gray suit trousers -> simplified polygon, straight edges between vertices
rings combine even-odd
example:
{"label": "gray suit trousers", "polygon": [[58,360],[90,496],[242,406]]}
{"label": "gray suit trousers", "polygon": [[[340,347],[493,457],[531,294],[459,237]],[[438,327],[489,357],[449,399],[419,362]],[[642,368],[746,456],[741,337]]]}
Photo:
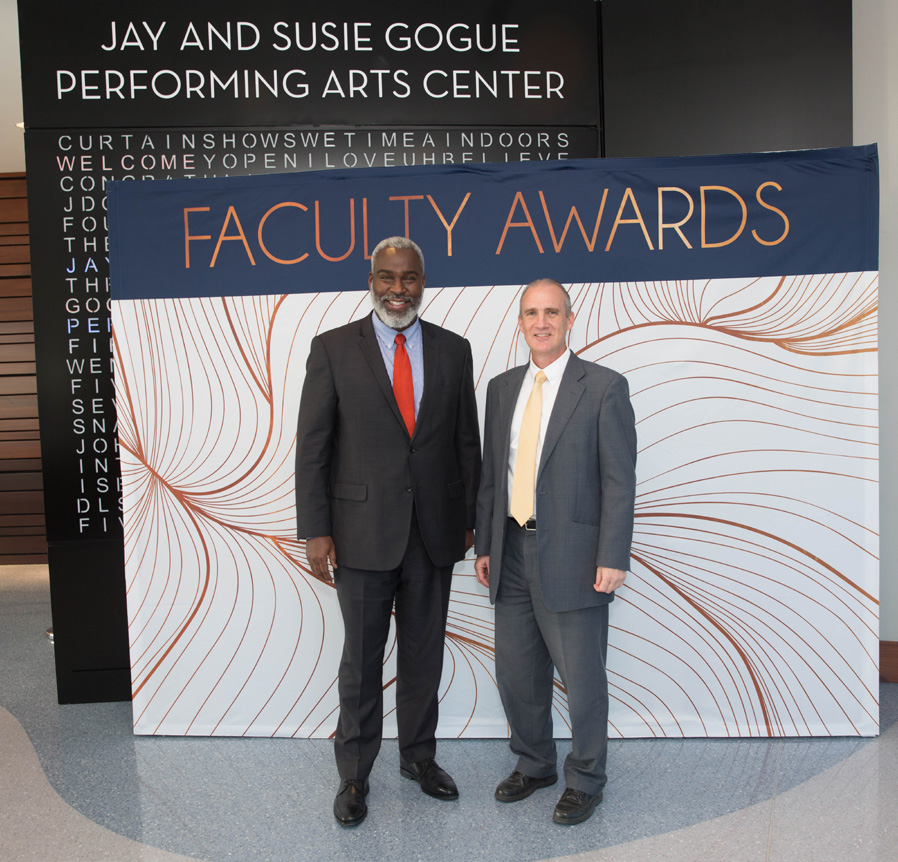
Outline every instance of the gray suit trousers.
{"label": "gray suit trousers", "polygon": [[509,520],[504,546],[501,579],[495,606],[495,629],[497,684],[511,731],[510,749],[519,757],[515,770],[536,779],[557,773],[556,745],[553,736],[552,705],[555,692],[553,665],[558,671],[566,690],[572,735],[572,749],[564,763],[565,786],[596,795],[606,784],[607,727],[608,711],[606,661],[608,629],[608,604],[552,613],[545,607],[539,580],[536,531],[526,531]]}

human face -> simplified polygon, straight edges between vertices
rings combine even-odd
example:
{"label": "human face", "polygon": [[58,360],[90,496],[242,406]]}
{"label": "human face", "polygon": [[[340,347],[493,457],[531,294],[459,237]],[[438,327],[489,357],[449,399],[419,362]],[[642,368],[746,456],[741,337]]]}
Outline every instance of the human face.
{"label": "human face", "polygon": [[388,326],[398,331],[406,329],[415,321],[422,299],[425,277],[418,257],[414,250],[387,247],[378,254],[374,261],[373,271],[369,275],[369,286],[371,298],[377,316]]}
{"label": "human face", "polygon": [[539,282],[526,290],[522,298],[519,319],[519,327],[531,352],[531,357],[537,367],[544,368],[560,357],[566,349],[566,337],[574,322],[574,313],[567,315],[564,295],[557,285],[546,282]]}

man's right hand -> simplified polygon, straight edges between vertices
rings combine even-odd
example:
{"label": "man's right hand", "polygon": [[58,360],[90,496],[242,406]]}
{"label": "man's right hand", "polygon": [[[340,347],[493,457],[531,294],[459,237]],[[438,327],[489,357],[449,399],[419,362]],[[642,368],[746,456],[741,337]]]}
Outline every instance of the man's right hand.
{"label": "man's right hand", "polygon": [[335,546],[331,535],[306,539],[306,556],[313,574],[328,584],[333,582],[333,577],[327,563],[335,569],[337,565]]}
{"label": "man's right hand", "polygon": [[481,555],[476,557],[475,564],[475,571],[478,582],[489,590],[489,555]]}

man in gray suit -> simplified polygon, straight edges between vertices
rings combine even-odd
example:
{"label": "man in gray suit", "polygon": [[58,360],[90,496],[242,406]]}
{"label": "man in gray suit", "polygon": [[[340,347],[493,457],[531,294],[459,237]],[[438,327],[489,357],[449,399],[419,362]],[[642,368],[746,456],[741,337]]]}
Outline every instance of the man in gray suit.
{"label": "man in gray suit", "polygon": [[335,737],[335,753],[341,784],[333,807],[340,825],[357,826],[367,815],[368,777],[381,744],[383,712],[382,667],[394,601],[397,637],[396,705],[401,775],[419,782],[424,793],[445,801],[459,797],[454,781],[434,760],[445,630],[453,567],[473,544],[474,513],[480,465],[480,444],[470,345],[464,338],[418,318],[425,280],[423,255],[417,245],[405,237],[391,237],[375,246],[368,286],[375,313],[312,339],[299,412],[296,458],[297,527],[313,574],[330,583],[330,565],[346,633],[339,673],[340,712]]}
{"label": "man in gray suit", "polygon": [[589,819],[601,799],[606,777],[608,690],[605,666],[608,626],[608,605],[628,570],[634,515],[636,443],[635,422],[625,378],[612,370],[577,358],[565,345],[574,320],[569,295],[559,282],[542,278],[528,285],[520,299],[519,327],[531,351],[530,362],[499,375],[488,384],[483,465],[476,520],[476,574],[495,604],[495,640],[497,683],[511,730],[510,748],[518,756],[514,771],[496,787],[495,797],[502,802],[516,802],[558,781],[552,720],[553,668],[557,668],[566,690],[572,733],[572,749],[563,766],[566,788],[554,810],[553,821],[566,825]]}

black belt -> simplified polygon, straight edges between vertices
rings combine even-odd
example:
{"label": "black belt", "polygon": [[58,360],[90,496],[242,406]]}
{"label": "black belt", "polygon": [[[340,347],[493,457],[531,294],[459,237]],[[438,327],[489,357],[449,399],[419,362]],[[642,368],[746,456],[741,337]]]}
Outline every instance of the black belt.
{"label": "black belt", "polygon": [[524,530],[531,531],[536,531],[536,521],[534,517],[529,518],[523,525],[518,524],[518,522],[512,517],[510,517],[509,520],[514,526]]}

